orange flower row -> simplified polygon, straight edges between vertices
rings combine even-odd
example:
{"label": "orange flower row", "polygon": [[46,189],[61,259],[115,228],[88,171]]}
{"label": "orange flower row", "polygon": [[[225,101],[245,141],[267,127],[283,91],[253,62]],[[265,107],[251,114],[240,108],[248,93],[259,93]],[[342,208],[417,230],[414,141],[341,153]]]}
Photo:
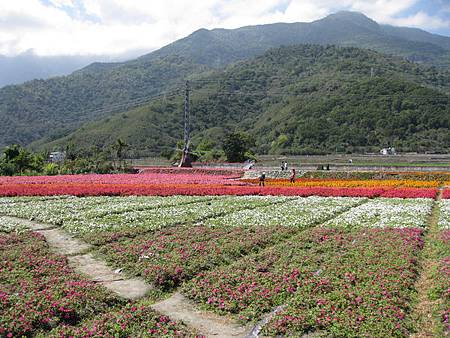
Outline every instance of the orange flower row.
{"label": "orange flower row", "polygon": [[[367,188],[390,187],[426,188],[432,188],[439,187],[443,182],[437,181],[402,180],[332,180],[328,179],[324,180],[310,179],[306,179],[300,178],[295,181],[295,183],[291,183],[288,179],[266,179],[266,185],[273,186],[284,186],[307,187],[326,187],[349,188],[363,187]],[[244,182],[257,184],[259,180],[257,179],[245,179]]]}

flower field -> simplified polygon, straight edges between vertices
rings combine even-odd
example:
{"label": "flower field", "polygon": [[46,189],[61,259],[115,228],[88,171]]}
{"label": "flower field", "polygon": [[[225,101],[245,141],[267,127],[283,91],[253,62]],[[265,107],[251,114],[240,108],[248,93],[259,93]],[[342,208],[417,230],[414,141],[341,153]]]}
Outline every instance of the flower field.
{"label": "flower field", "polygon": [[234,313],[244,320],[253,320],[277,306],[286,304],[285,308],[265,327],[265,333],[272,335],[301,335],[310,331],[324,330],[337,336],[404,336],[410,328],[410,323],[405,320],[412,287],[417,274],[415,256],[422,246],[421,229],[374,229],[352,232],[318,228],[306,231],[291,240],[249,257],[227,267],[207,273],[200,274],[184,287],[185,294],[215,311]]}
{"label": "flower field", "polygon": [[[122,336],[129,334],[134,335],[142,333],[160,334],[177,333],[190,333],[183,326],[175,323],[149,309],[136,308],[111,293],[106,289],[88,280],[77,274],[68,266],[66,258],[55,254],[50,251],[42,235],[31,232],[23,232],[19,234],[14,233],[6,234],[0,232],[0,258],[2,262],[0,269],[0,337],[31,336],[49,336],[49,330],[58,331],[57,336],[61,336],[59,331],[66,333],[78,332],[90,337],[99,336],[99,333],[110,335],[118,334]],[[84,327],[84,321],[89,321],[96,316],[102,318],[102,322],[90,325],[85,332],[80,326]],[[141,327],[145,324],[154,331],[143,332]],[[114,319],[119,325],[112,324],[109,319]],[[117,311],[110,314],[110,310]]]}
{"label": "flower field", "polygon": [[138,174],[100,175],[77,175],[22,177],[0,177],[0,196],[55,196],[62,195],[85,196],[120,196],[135,195],[150,196],[193,195],[201,196],[222,195],[255,195],[322,196],[373,197],[379,196],[407,198],[433,198],[436,194],[436,188],[441,185],[442,181],[433,180],[429,181],[415,180],[357,180],[335,179],[314,179],[302,178],[297,180],[294,185],[285,180],[275,180],[267,179],[267,187],[258,187],[258,180],[239,180],[241,173],[235,172],[220,171],[180,170],[161,170]]}
{"label": "flower field", "polygon": [[361,202],[358,198],[329,198],[311,197],[293,200],[280,203],[278,208],[271,207],[262,207],[233,212],[225,216],[210,219],[192,226],[180,226],[104,246],[100,252],[107,256],[108,261],[118,264],[137,274],[141,275],[154,284],[167,288],[177,286],[182,282],[193,277],[201,271],[208,270],[216,266],[230,263],[239,257],[259,250],[264,247],[294,235],[303,229],[318,223]]}
{"label": "flower field", "polygon": [[405,337],[419,330],[410,314],[416,305],[416,283],[421,273],[421,252],[428,238],[428,227],[436,212],[439,237],[431,244],[437,248],[439,264],[433,272],[433,287],[428,293],[436,303],[435,311],[442,335],[449,331],[450,298],[448,292],[450,285],[450,199],[435,200],[441,181],[404,179],[376,180],[316,179],[300,180],[294,185],[269,180],[266,187],[255,186],[255,182],[237,180],[240,174],[226,171],[186,173],[184,169],[171,171],[161,170],[136,175],[75,175],[71,177],[0,178],[0,282],[0,337],[30,336],[45,337],[126,337],[130,336],[171,337],[195,336],[197,332],[189,326],[151,309],[154,294],[137,301],[126,301],[102,286],[75,272],[65,257],[52,251],[42,235],[31,231],[20,219],[48,224],[92,245],[89,250],[96,258],[106,262],[115,270],[123,270],[124,276],[138,276],[155,287],[155,292],[169,297],[172,292],[180,291],[202,309],[222,315],[226,314],[244,323],[256,323],[269,313],[277,310],[262,328],[263,336],[300,336],[312,334],[339,337]]}

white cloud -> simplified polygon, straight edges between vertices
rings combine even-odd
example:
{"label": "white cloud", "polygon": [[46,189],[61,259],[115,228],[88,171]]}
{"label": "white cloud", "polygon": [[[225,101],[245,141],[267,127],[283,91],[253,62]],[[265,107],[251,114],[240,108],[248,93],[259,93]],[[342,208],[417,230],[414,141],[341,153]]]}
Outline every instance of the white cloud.
{"label": "white cloud", "polygon": [[413,15],[402,18],[394,18],[388,22],[394,25],[402,26],[419,27],[417,28],[426,27],[432,29],[446,28],[450,27],[449,20],[445,20],[441,18],[431,16],[426,13],[421,11]]}
{"label": "white cloud", "polygon": [[32,49],[39,55],[78,54],[117,54],[132,50],[152,50],[185,36],[200,28],[235,28],[240,26],[279,22],[313,21],[341,9],[360,11],[382,23],[410,26],[432,29],[450,26],[449,21],[420,12],[404,17],[402,13],[417,4],[419,0],[247,0],[206,0],[202,1],[182,0],[71,0],[0,0],[0,54],[12,55]]}
{"label": "white cloud", "polygon": [[74,6],[73,0],[49,0],[52,5],[59,8],[64,7],[69,7],[73,8]]}

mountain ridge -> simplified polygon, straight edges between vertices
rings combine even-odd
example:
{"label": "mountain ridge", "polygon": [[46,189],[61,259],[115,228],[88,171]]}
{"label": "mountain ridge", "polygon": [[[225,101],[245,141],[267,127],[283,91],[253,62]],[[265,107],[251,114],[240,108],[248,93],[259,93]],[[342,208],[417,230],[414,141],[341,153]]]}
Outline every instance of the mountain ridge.
{"label": "mountain ridge", "polygon": [[[192,82],[192,117],[194,146],[204,142],[218,146],[220,137],[237,128],[250,133],[256,140],[258,153],[282,153],[329,152],[337,148],[341,151],[372,150],[389,145],[395,145],[399,150],[422,151],[427,148],[441,151],[450,148],[449,117],[444,114],[450,110],[450,73],[442,77],[419,65],[371,51],[349,47],[301,45],[271,49],[261,56],[228,66],[223,72],[219,70]],[[181,89],[176,97],[160,99],[136,109],[110,116],[104,120],[91,122],[64,138],[49,142],[42,141],[34,144],[35,149],[61,149],[68,144],[77,144],[83,148],[96,147],[103,150],[114,144],[117,137],[123,138],[130,146],[130,156],[147,156],[170,152],[181,137],[183,129],[183,98]],[[376,69],[372,77],[371,66]]]}

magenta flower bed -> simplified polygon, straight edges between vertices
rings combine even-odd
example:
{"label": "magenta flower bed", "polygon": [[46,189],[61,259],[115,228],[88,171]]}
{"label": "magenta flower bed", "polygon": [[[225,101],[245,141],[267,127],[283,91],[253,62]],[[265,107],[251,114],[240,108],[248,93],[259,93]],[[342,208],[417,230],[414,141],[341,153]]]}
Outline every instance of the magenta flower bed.
{"label": "magenta flower bed", "polygon": [[234,227],[226,227],[214,228],[203,226],[181,226],[167,229],[120,242],[112,243],[101,248],[100,252],[112,263],[144,277],[150,282],[162,288],[168,289],[178,286],[184,281],[191,279],[198,273],[222,264],[228,264],[243,255],[258,251],[263,247],[293,235],[299,231],[297,227],[271,226],[257,226],[248,228]]}
{"label": "magenta flower bed", "polygon": [[135,304],[130,304],[120,310],[102,314],[77,327],[69,326],[62,326],[49,333],[48,337],[81,337],[85,338],[102,337],[193,337],[200,337],[183,325],[173,321],[169,317],[161,315],[152,310],[149,305]]}
{"label": "magenta flower bed", "polygon": [[162,315],[152,310],[144,301],[140,303],[128,302],[113,295],[110,291],[95,283],[87,281],[77,274],[68,266],[66,258],[52,253],[49,249],[42,235],[31,232],[20,233],[0,234],[0,315],[0,337],[40,336],[45,337],[176,337],[196,336],[194,332]]}
{"label": "magenta flower bed", "polygon": [[0,184],[0,196],[44,196],[63,195],[86,196],[126,196],[130,195],[147,196],[168,196],[177,195],[200,196],[223,195],[233,195],[240,196],[244,195],[279,196],[300,196],[304,197],[311,196],[336,197],[340,196],[345,197],[376,197],[383,193],[386,189],[378,188],[336,188],[320,187],[306,188],[241,186],[237,185],[205,184],[121,184],[91,183],[60,183],[42,184],[34,183],[32,184]]}
{"label": "magenta flower bed", "polygon": [[69,184],[96,184],[117,185],[123,184],[132,185],[137,184],[141,185],[156,184],[198,184],[249,185],[236,179],[240,175],[194,174],[189,172],[185,173],[175,172],[177,173],[160,173],[138,174],[95,174],[73,175],[47,176],[0,176],[0,185],[5,184]]}
{"label": "magenta flower bed", "polygon": [[299,335],[319,331],[334,336],[369,336],[374,337],[407,335],[412,327],[407,317],[412,289],[417,275],[416,258],[423,245],[422,229],[366,229],[348,233],[342,230],[314,228],[306,231],[297,237],[263,251],[259,254],[247,257],[228,267],[200,274],[183,287],[183,292],[192,299],[215,311],[237,314],[242,320],[257,320],[263,313],[271,311],[274,307],[284,304],[288,305],[265,328],[264,333],[270,335]]}
{"label": "magenta flower bed", "polygon": [[78,275],[68,266],[66,258],[50,252],[42,235],[30,232],[26,232],[19,235],[14,233],[8,234],[0,234],[0,259],[2,263],[0,267],[0,337],[19,336],[23,335],[28,336],[37,331],[45,331],[60,324],[75,325],[83,319],[103,311],[107,311],[112,306],[123,304],[122,300],[114,296],[106,289],[84,279]]}

